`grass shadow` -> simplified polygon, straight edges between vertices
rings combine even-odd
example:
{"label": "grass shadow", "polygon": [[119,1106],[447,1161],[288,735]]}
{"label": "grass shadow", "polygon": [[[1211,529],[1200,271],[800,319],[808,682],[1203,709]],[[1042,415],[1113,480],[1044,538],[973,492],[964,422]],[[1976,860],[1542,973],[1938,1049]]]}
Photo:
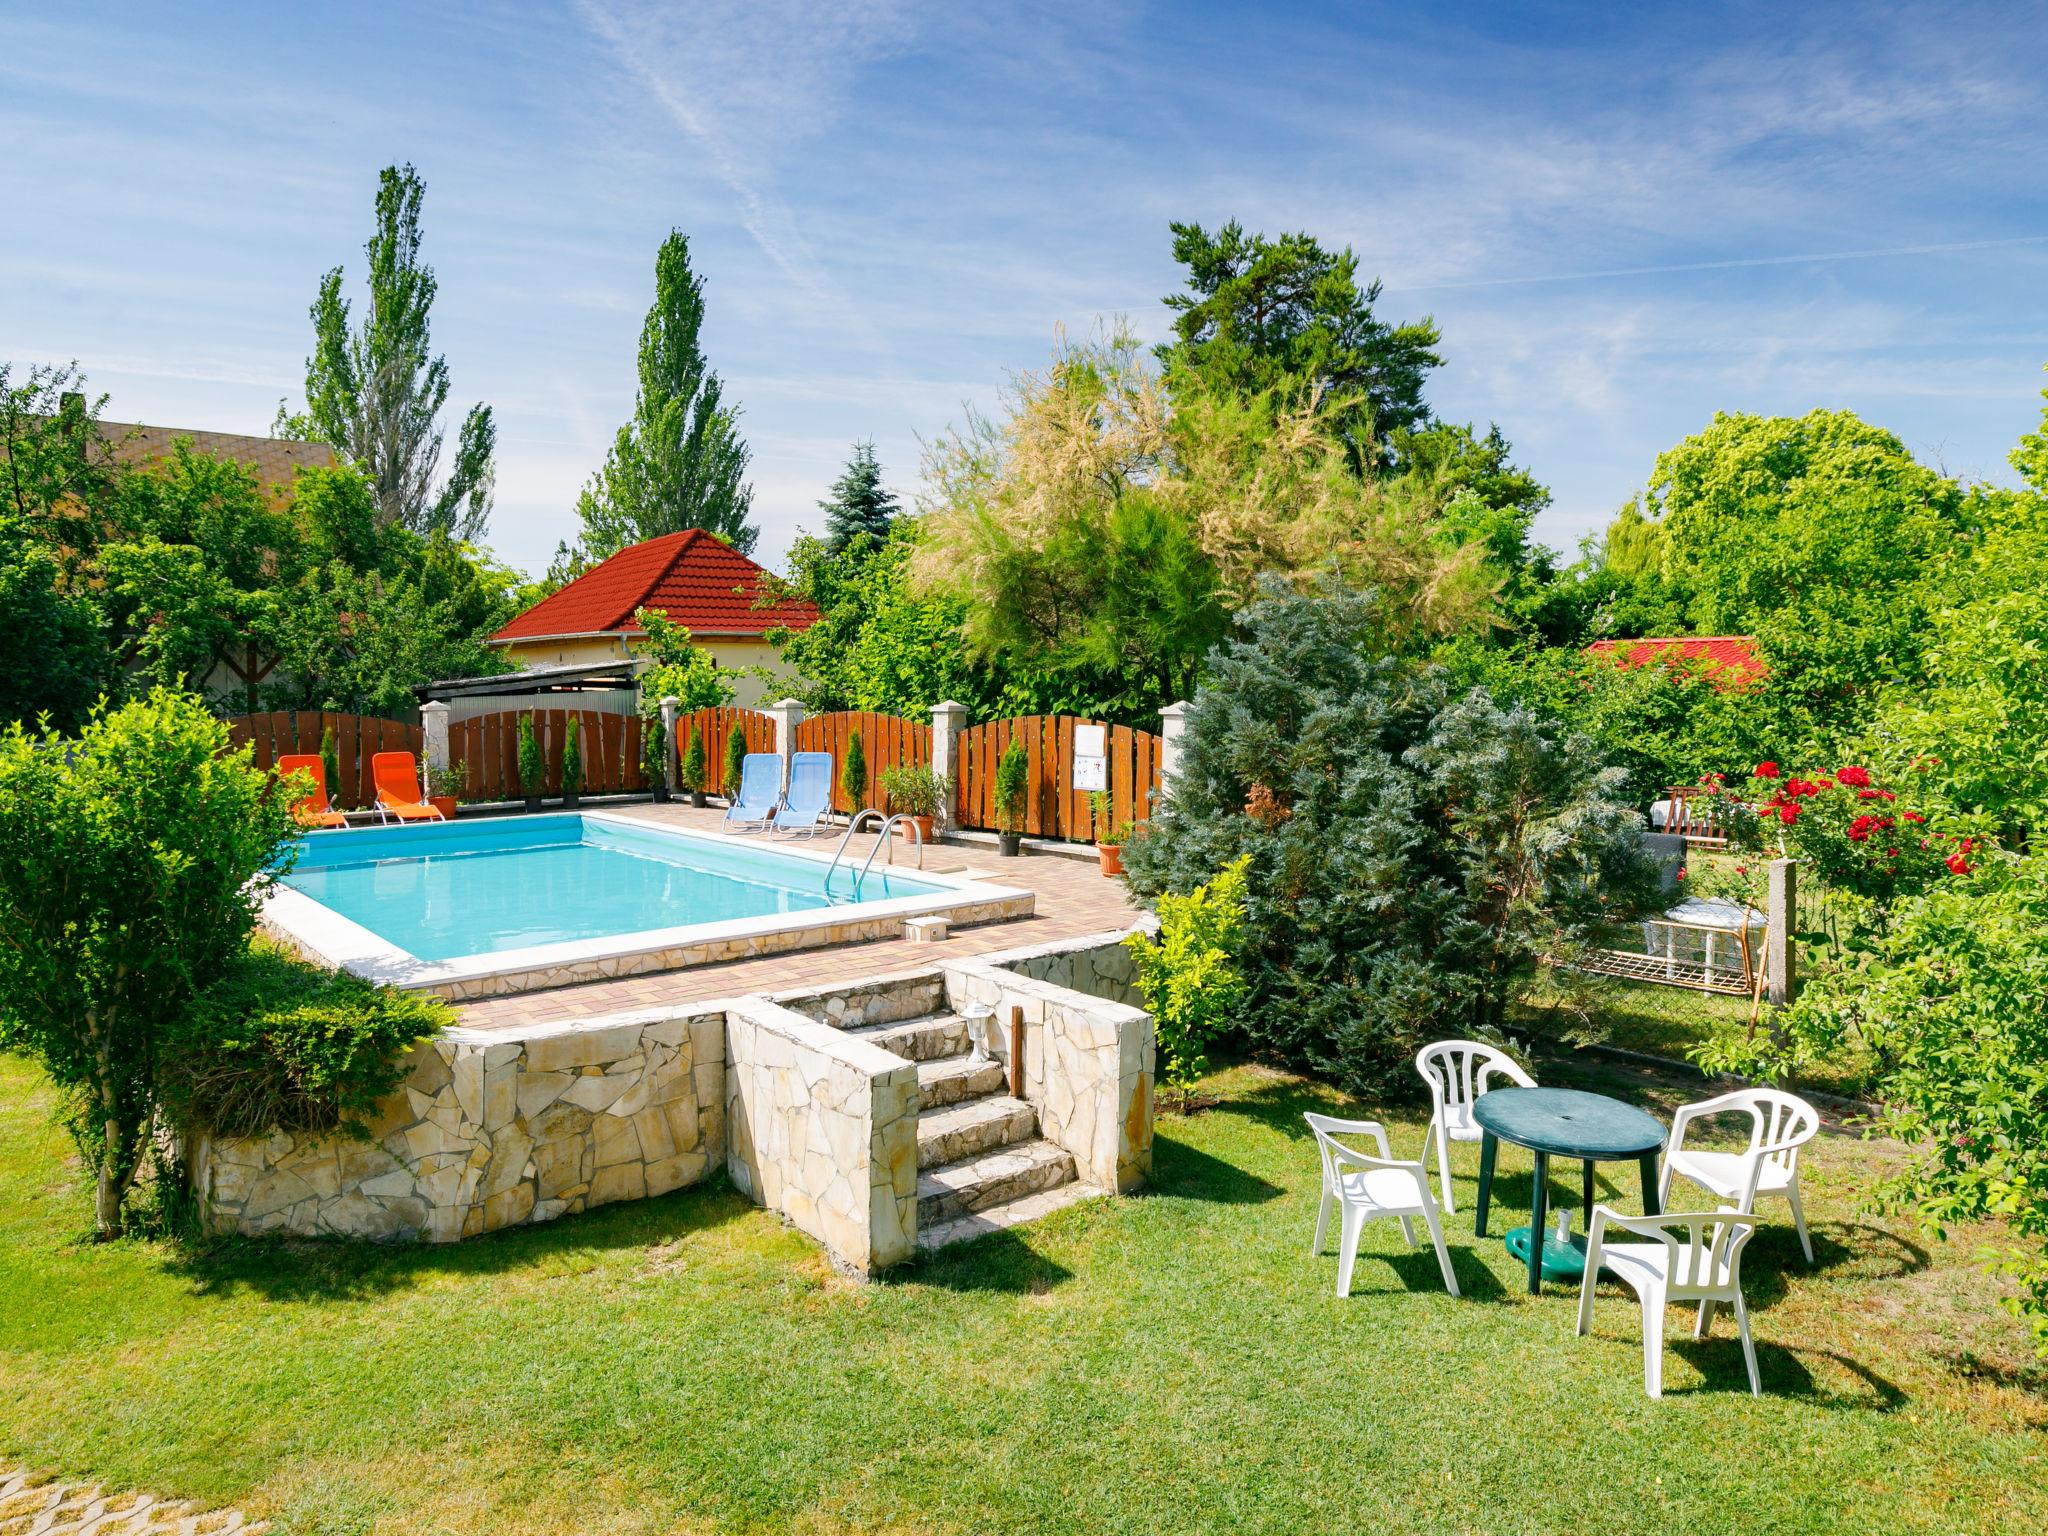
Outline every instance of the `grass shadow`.
{"label": "grass shadow", "polygon": [[1257,1204],[1280,1198],[1286,1191],[1251,1171],[1155,1132],[1152,1171],[1141,1193],[1185,1198],[1220,1204]]}
{"label": "grass shadow", "polygon": [[921,1255],[915,1263],[884,1272],[874,1279],[880,1285],[926,1285],[953,1291],[1042,1296],[1072,1278],[1072,1270],[1033,1247],[1024,1230],[1007,1227]]}
{"label": "grass shadow", "polygon": [[[1755,1345],[1762,1388],[1766,1395],[1792,1397],[1817,1407],[1891,1414],[1911,1401],[1896,1384],[1853,1359],[1833,1351],[1798,1349],[1757,1339]],[[1740,1342],[1725,1311],[1718,1319],[1715,1333],[1702,1341],[1686,1336],[1667,1339],[1667,1349],[1691,1363],[1704,1379],[1696,1392],[1749,1392],[1748,1379]],[[1844,1391],[1821,1387],[1803,1357],[1829,1360],[1857,1379],[1861,1388]]]}
{"label": "grass shadow", "polygon": [[579,1256],[676,1244],[759,1211],[719,1174],[698,1185],[651,1199],[620,1202],[546,1223],[511,1227],[443,1245],[420,1241],[383,1243],[340,1237],[229,1237],[208,1239],[168,1251],[165,1269],[190,1281],[195,1295],[226,1300],[247,1291],[278,1302],[360,1301],[406,1290],[438,1278],[500,1274],[559,1267],[563,1273],[580,1272]]}

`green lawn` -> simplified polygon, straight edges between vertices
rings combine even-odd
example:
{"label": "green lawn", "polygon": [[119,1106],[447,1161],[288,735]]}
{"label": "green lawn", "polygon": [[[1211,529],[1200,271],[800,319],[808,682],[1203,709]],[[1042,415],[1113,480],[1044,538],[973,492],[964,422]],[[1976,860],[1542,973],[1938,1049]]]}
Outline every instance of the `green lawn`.
{"label": "green lawn", "polygon": [[[1391,1221],[1370,1228],[1352,1299],[1333,1299],[1334,1257],[1308,1257],[1317,1181],[1299,1112],[1336,1101],[1305,1083],[1251,1067],[1220,1075],[1218,1109],[1162,1123],[1151,1192],[1082,1206],[862,1287],[832,1277],[811,1244],[725,1190],[698,1190],[441,1249],[238,1244],[193,1262],[157,1245],[81,1243],[88,1206],[46,1117],[50,1099],[28,1068],[0,1058],[0,1458],[268,1514],[283,1532],[1043,1531],[1454,1531],[2037,1532],[2048,1519],[2048,1390],[1963,1239],[1939,1246],[1859,1208],[1889,1149],[1831,1136],[1812,1150],[1808,1186],[1822,1266],[1806,1273],[1788,1228],[1770,1227],[1751,1244],[1747,1273],[1768,1396],[1749,1399],[1731,1331],[1696,1347],[1673,1312],[1664,1402],[1643,1398],[1635,1307],[1621,1290],[1603,1290],[1592,1339],[1574,1339],[1570,1293],[1527,1298],[1498,1242],[1471,1239],[1472,1149],[1466,1148],[1451,1243],[1466,1300],[1443,1294],[1430,1255],[1405,1251]],[[1674,1096],[1636,1076],[1584,1077],[1667,1109]],[[1397,1151],[1415,1153],[1421,1127],[1408,1110],[1390,1118]],[[1506,1155],[1508,1211],[1527,1201],[1526,1164]]]}

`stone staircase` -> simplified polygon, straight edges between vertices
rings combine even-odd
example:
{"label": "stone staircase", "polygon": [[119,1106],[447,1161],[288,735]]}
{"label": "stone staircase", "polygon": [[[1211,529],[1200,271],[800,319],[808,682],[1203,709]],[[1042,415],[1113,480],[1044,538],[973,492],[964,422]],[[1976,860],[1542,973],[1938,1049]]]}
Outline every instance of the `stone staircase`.
{"label": "stone staircase", "polygon": [[927,1251],[1031,1220],[1104,1192],[1077,1180],[1074,1157],[1041,1137],[1033,1106],[1008,1094],[1005,1070],[999,1062],[974,1058],[966,1022],[954,1014],[936,1013],[919,1018],[850,1028],[847,1032],[917,1064],[922,1106],[918,1126],[918,1247]]}

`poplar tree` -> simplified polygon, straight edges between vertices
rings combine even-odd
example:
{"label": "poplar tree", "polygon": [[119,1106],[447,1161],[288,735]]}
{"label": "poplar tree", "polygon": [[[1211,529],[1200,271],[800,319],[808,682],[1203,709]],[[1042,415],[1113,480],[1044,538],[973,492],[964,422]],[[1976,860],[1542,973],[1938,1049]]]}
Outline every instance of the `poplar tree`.
{"label": "poplar tree", "polygon": [[324,440],[363,471],[374,487],[380,525],[475,540],[487,527],[494,486],[495,427],[490,406],[479,403],[464,417],[448,478],[435,488],[444,439],[440,418],[451,388],[445,357],[431,353],[430,310],[438,288],[433,269],[420,259],[420,214],[425,184],[411,164],[380,172],[373,234],[365,246],[370,303],[358,326],[352,327],[350,302],[342,296],[343,268],[325,273],[310,311],[315,331],[314,353],[306,361],[306,412],[295,417],[281,410],[272,432]]}
{"label": "poplar tree", "polygon": [[621,427],[604,465],[588,483],[577,504],[582,530],[577,554],[592,564],[631,544],[692,527],[712,532],[744,555],[752,550],[759,532],[749,521],[752,489],[744,482],[751,454],[737,433],[738,408],[724,402],[722,383],[706,362],[699,340],[704,315],[703,280],[692,271],[687,236],[673,230],[660,247],[656,263],[656,296],[640,335],[639,386],[633,418]]}

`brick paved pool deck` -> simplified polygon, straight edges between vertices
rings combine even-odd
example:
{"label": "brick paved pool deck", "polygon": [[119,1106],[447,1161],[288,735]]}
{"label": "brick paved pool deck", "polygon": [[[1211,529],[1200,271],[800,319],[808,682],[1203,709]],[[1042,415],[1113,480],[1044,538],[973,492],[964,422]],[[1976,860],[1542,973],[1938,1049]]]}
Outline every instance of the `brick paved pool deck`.
{"label": "brick paved pool deck", "polygon": [[[757,958],[456,1004],[459,1024],[475,1028],[514,1028],[635,1009],[747,994],[846,983],[918,969],[944,958],[1006,950],[1128,927],[1141,914],[1118,879],[1104,878],[1091,852],[1086,860],[1035,850],[1015,859],[1003,859],[992,846],[947,843],[925,850],[925,868],[937,872],[964,872],[1035,892],[1037,911],[1030,917],[954,930],[948,939],[931,944],[894,939],[801,950]],[[723,808],[638,804],[614,808],[620,814],[700,831],[721,831]],[[850,844],[847,857],[857,865],[875,845],[875,837],[864,832]],[[914,873],[915,853],[899,844],[898,867]],[[836,828],[816,841],[829,849],[843,832]],[[781,840],[753,834],[744,840],[773,846]]]}

